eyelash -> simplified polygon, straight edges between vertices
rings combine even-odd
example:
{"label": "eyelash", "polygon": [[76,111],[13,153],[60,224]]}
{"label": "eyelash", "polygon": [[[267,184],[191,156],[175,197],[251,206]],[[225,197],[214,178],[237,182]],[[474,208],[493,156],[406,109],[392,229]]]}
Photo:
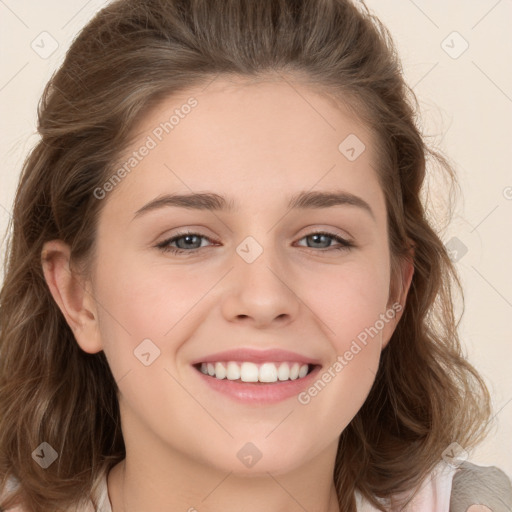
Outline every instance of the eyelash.
{"label": "eyelash", "polygon": [[[157,244],[156,247],[165,253],[179,254],[188,253],[194,254],[203,247],[187,250],[170,246],[169,244],[187,236],[195,236],[206,239],[210,241],[215,241],[199,233],[189,232],[183,232],[177,234],[174,236]],[[353,243],[339,236],[332,233],[321,231],[313,232],[301,238],[300,240],[315,235],[323,235],[333,239],[341,244],[340,246],[321,248],[320,251],[334,250],[343,251],[349,250],[355,246]],[[316,249],[313,247],[305,247],[308,249]]]}

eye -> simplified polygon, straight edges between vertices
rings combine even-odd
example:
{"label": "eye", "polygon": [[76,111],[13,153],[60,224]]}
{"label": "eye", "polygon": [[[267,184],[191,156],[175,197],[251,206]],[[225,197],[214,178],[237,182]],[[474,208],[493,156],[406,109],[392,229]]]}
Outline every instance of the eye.
{"label": "eye", "polygon": [[[201,239],[212,241],[211,239],[198,233],[189,232],[179,233],[173,237],[165,240],[155,246],[164,252],[179,253],[191,253],[202,247],[201,243]],[[169,244],[173,244],[176,243],[177,247],[172,246]]]}
{"label": "eye", "polygon": [[326,238],[328,243],[330,239],[337,241],[340,245],[332,247],[329,243],[327,247],[319,247],[316,245],[306,247],[311,248],[315,248],[337,250],[347,250],[355,246],[353,243],[339,236],[332,233],[324,232],[314,232],[302,238],[301,240],[307,239],[312,240],[313,244],[319,244],[321,245],[325,242]]}
{"label": "eye", "polygon": [[[214,241],[208,237],[204,236],[199,233],[188,232],[179,233],[171,238],[163,241],[155,246],[163,252],[169,252],[175,254],[193,254],[203,247],[202,240]],[[335,234],[326,232],[314,232],[300,239],[312,240],[313,246],[307,245],[310,249],[341,250],[348,250],[354,246],[353,243]],[[336,241],[340,245],[332,246],[329,239]],[[327,240],[327,246],[324,245]],[[172,244],[176,244],[174,247]]]}

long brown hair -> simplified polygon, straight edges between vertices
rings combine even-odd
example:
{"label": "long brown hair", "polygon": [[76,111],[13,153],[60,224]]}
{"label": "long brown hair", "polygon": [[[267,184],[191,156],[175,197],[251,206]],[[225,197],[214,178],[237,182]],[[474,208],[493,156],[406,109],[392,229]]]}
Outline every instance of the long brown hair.
{"label": "long brown hair", "polygon": [[[0,306],[0,489],[13,477],[19,482],[18,490],[0,504],[3,509],[21,497],[26,511],[45,512],[70,509],[86,500],[107,470],[126,457],[117,398],[118,389],[103,352],[88,354],[81,350],[47,287],[41,267],[41,252],[44,242],[59,238],[71,246],[72,264],[84,263],[84,273],[94,248],[97,220],[103,203],[92,193],[112,175],[114,163],[130,140],[131,128],[148,110],[167,95],[209,82],[220,74],[254,78],[270,73],[301,81],[349,105],[376,136],[379,159],[378,175],[386,198],[391,256],[394,270],[414,245],[414,274],[403,316],[382,355],[376,380],[365,403],[341,435],[334,473],[341,511],[354,512],[356,489],[382,511],[383,507],[376,499],[415,488],[440,460],[442,452],[453,440],[468,449],[482,439],[489,425],[490,397],[482,378],[465,359],[458,337],[453,292],[461,292],[455,269],[440,238],[429,223],[421,197],[428,158],[454,180],[450,164],[442,154],[428,146],[415,122],[419,103],[405,82],[390,34],[363,4],[340,0],[120,0],[109,4],[90,21],[71,45],[64,62],[46,86],[38,110],[38,129],[41,139],[25,161],[15,198]],[[59,453],[58,461],[44,470],[32,460],[32,452],[45,441]]]}

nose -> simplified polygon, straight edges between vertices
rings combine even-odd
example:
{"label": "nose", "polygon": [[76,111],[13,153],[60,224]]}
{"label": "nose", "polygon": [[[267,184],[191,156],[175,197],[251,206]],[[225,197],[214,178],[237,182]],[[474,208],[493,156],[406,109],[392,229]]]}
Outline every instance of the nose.
{"label": "nose", "polygon": [[284,326],[295,320],[300,311],[301,301],[292,286],[298,281],[289,268],[285,270],[286,264],[282,262],[271,248],[267,248],[253,261],[245,260],[237,254],[233,258],[234,267],[228,279],[229,283],[223,295],[222,301],[222,313],[228,322],[242,322],[252,325],[257,328],[264,328],[268,326]]}

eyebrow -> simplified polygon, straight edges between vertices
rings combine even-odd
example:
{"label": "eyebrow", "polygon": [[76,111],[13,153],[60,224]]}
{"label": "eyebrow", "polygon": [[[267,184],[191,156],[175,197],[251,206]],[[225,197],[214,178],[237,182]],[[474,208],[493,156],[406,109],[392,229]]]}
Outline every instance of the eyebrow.
{"label": "eyebrow", "polygon": [[[232,199],[228,199],[218,194],[210,192],[202,193],[178,194],[166,194],[158,197],[152,200],[136,211],[134,219],[145,213],[165,207],[175,207],[198,210],[218,211],[231,212],[237,209],[236,202]],[[332,192],[322,191],[303,191],[289,198],[288,209],[318,209],[327,208],[344,205],[354,206],[362,209],[368,213],[375,221],[375,216],[373,211],[368,203],[360,197],[344,191],[336,191]]]}

